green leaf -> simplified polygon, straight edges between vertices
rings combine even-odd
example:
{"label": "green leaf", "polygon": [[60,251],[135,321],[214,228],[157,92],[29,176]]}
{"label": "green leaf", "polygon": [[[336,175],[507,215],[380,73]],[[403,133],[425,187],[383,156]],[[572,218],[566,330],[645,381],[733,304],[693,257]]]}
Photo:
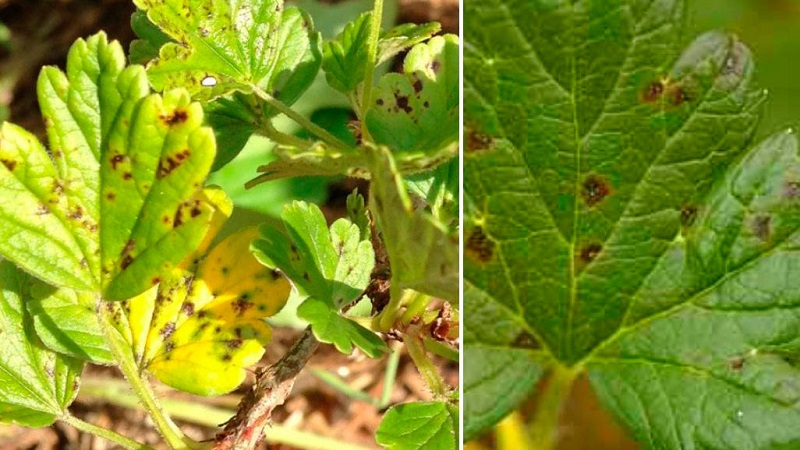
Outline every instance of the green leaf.
{"label": "green leaf", "polygon": [[459,206],[458,201],[460,184],[459,179],[459,159],[453,159],[449,163],[441,165],[434,170],[411,175],[405,179],[408,190],[417,197],[425,201],[433,216],[443,223],[453,223],[453,226],[457,225],[459,214]]}
{"label": "green leaf", "polygon": [[216,151],[211,130],[200,126],[204,117],[200,105],[192,102],[184,91],[171,91],[163,95],[149,95],[143,67],[135,66],[125,68],[123,51],[117,42],[109,43],[103,33],[75,42],[68,57],[66,74],[53,67],[46,67],[39,78],[38,92],[50,145],[49,153],[32,134],[6,122],[0,129],[0,236],[0,254],[53,286],[103,293],[105,300],[127,299],[149,288],[159,273],[177,265],[200,241],[208,224],[211,209],[198,195]]}
{"label": "green leaf", "polygon": [[394,406],[387,411],[378,429],[376,437],[378,443],[391,450],[413,450],[422,448],[433,450],[454,450],[459,448],[458,417],[458,407],[442,402],[417,402],[398,405]]}
{"label": "green leaf", "polygon": [[28,312],[32,317],[34,328],[38,336],[48,348],[65,355],[99,364],[113,364],[115,360],[106,343],[105,336],[97,317],[95,296],[86,291],[77,291],[66,288],[55,288],[37,280],[31,280],[30,295],[25,304]]}
{"label": "green leaf", "polygon": [[437,150],[458,141],[459,111],[459,41],[455,35],[436,36],[426,43],[414,46],[405,58],[402,74],[390,73],[383,76],[372,97],[374,104],[370,105],[365,118],[368,129],[377,144],[387,146],[397,153],[420,151],[431,154]]}
{"label": "green leaf", "polygon": [[299,316],[311,323],[313,332],[320,341],[332,343],[342,352],[349,353],[354,344],[371,357],[380,356],[387,348],[384,342],[376,335],[360,325],[341,316],[340,310],[360,297],[366,288],[374,265],[374,252],[368,235],[364,236],[358,226],[345,219],[339,219],[328,228],[324,217],[318,207],[301,202],[296,202],[285,207],[282,218],[289,237],[273,227],[266,225],[261,228],[261,239],[254,242],[252,248],[257,259],[268,266],[280,268],[293,282],[309,296],[298,310]]}
{"label": "green leaf", "polygon": [[162,46],[173,41],[154,24],[149,20],[143,11],[137,10],[131,17],[131,28],[139,39],[132,41],[129,50],[129,59],[132,64],[145,64],[158,57],[159,51]]}
{"label": "green leaf", "polygon": [[147,13],[148,18],[176,43],[166,43],[161,47],[158,58],[148,65],[148,76],[154,88],[159,91],[180,87],[185,88],[196,98],[211,99],[236,90],[247,92],[254,85],[290,106],[308,88],[319,70],[321,60],[320,37],[307,15],[296,7],[285,8],[283,0],[261,0],[233,3],[210,0],[135,0],[134,4]]}
{"label": "green leaf", "polygon": [[335,39],[324,44],[322,66],[329,84],[339,91],[346,94],[355,90],[358,85],[364,81],[368,60],[368,41],[372,19],[372,12],[366,12],[357,17],[354,21],[348,23],[343,30]]}
{"label": "green leaf", "polygon": [[454,301],[458,299],[459,280],[457,236],[449,234],[445,226],[423,210],[415,209],[410,200],[403,181],[388,150],[384,148],[369,149],[370,169],[372,177],[370,193],[370,208],[382,233],[385,246],[391,263],[392,283],[392,290],[412,289],[447,300]]}
{"label": "green leaf", "polygon": [[238,92],[204,104],[204,109],[208,125],[214,130],[218,151],[211,172],[219,170],[236,157],[242,150],[256,131],[262,118],[258,116],[258,110],[252,97]]}
{"label": "green leaf", "polygon": [[441,30],[441,25],[437,22],[422,24],[403,24],[386,31],[381,34],[378,44],[378,52],[377,65],[385,62],[402,52],[412,47],[429,39]]}
{"label": "green leaf", "polygon": [[34,331],[30,316],[26,313],[24,303],[29,299],[28,288],[32,278],[8,261],[0,261],[0,335],[2,335],[3,350],[0,354],[0,422],[17,424],[32,427],[42,427],[52,424],[58,416],[64,414],[77,393],[78,377],[84,365],[79,360],[59,355],[41,345]]}
{"label": "green leaf", "polygon": [[[467,353],[479,349],[501,323],[514,332],[490,343],[494,350],[485,370],[474,364],[470,370],[501,371],[523,348],[553,359],[551,363],[587,371],[600,398],[647,448],[789,449],[800,445],[800,434],[790,425],[798,416],[797,278],[800,217],[800,172],[797,138],[783,132],[758,145],[750,146],[764,96],[753,80],[754,66],[749,51],[736,38],[719,33],[704,34],[678,56],[683,3],[676,1],[588,1],[521,4],[495,0],[467,3],[465,59],[465,305]],[[484,420],[468,408],[464,422],[477,434],[519,404],[519,397]],[[468,322],[473,314],[486,314],[485,320]],[[522,347],[515,334],[525,337]]]}

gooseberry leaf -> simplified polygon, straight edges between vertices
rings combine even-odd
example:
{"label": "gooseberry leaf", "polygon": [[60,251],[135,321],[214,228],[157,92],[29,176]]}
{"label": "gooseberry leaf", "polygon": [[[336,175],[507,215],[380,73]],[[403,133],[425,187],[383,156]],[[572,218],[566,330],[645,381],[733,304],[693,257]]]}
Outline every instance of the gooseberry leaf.
{"label": "gooseberry leaf", "polygon": [[298,308],[298,316],[309,322],[316,337],[322,342],[331,343],[344,353],[350,353],[355,345],[372,358],[381,356],[388,348],[382,340],[372,332],[341,315],[341,309],[358,299],[366,289],[375,261],[374,251],[368,235],[363,234],[358,225],[344,218],[334,222],[329,229],[322,213],[316,205],[298,201],[284,207],[282,217],[288,236],[272,226],[264,225],[261,229],[261,238],[253,243],[252,249],[257,259],[268,266],[279,268],[301,289],[309,296]]}
{"label": "gooseberry leaf", "polygon": [[382,33],[378,42],[378,47],[377,64],[381,64],[389,60],[395,56],[429,39],[441,30],[441,25],[437,22],[422,24],[402,24],[395,27]]}
{"label": "gooseberry leaf", "polygon": [[30,280],[29,295],[25,305],[32,319],[35,332],[47,348],[62,354],[97,364],[112,364],[116,362],[107,345],[105,335],[98,320],[96,298],[90,291],[78,291],[67,288],[55,288],[37,280]]}
{"label": "gooseberry leaf", "polygon": [[235,91],[250,92],[254,85],[290,106],[310,86],[319,70],[321,59],[321,39],[307,14],[295,7],[285,8],[283,0],[258,0],[251,2],[226,2],[214,0],[134,0],[135,5],[145,12],[150,20],[175,42],[161,45],[158,58],[148,64],[148,76],[154,88],[159,91],[180,87],[187,89],[195,98],[207,100]]}
{"label": "gooseberry leaf", "polygon": [[[127,316],[119,318],[118,327],[130,329],[130,338],[135,357],[140,367],[147,370],[160,381],[179,390],[205,396],[224,394],[237,388],[245,378],[248,368],[258,362],[264,354],[264,346],[271,341],[271,331],[264,319],[277,313],[289,299],[290,285],[286,278],[260,264],[249,252],[250,243],[258,234],[258,229],[251,227],[231,234],[209,250],[202,248],[189,259],[188,268],[175,270],[164,276],[157,287],[122,303]],[[209,235],[207,242],[214,236]]]}
{"label": "gooseberry leaf", "polygon": [[451,301],[458,301],[459,275],[458,240],[457,235],[448,232],[447,227],[423,209],[415,209],[410,199],[403,180],[388,149],[382,147],[369,149],[371,179],[370,200],[370,209],[382,234],[385,247],[391,263],[392,291],[400,293],[402,289],[411,289]]}
{"label": "gooseberry leaf", "polygon": [[[524,351],[544,359],[524,370],[539,373],[556,365],[585,370],[602,401],[648,448],[789,449],[800,444],[800,433],[786,424],[797,420],[797,278],[790,276],[800,262],[796,251],[800,221],[798,147],[795,135],[783,132],[755,146],[750,145],[765,94],[755,84],[751,54],[735,37],[713,32],[700,37],[678,56],[684,2],[619,0],[540,3],[496,1],[467,3],[465,74],[465,280],[466,354],[479,350],[487,338],[493,350],[485,371],[500,372]],[[498,400],[466,391],[465,429],[472,437],[518,405],[523,395],[495,410]],[[500,377],[495,383],[483,383],[480,394],[508,387]],[[470,320],[477,313],[492,319]],[[497,324],[505,324],[502,335],[496,332]],[[479,371],[477,362],[466,370]],[[541,375],[528,377],[532,385]]]}
{"label": "gooseberry leaf", "polygon": [[366,75],[368,59],[368,41],[372,19],[372,12],[365,12],[347,24],[342,32],[334,39],[325,43],[323,47],[323,58],[322,65],[329,85],[339,91],[346,94],[355,90],[357,86],[363,82]]}
{"label": "gooseberry leaf", "polygon": [[118,42],[109,43],[102,32],[86,40],[77,40],[68,54],[66,74],[51,66],[43,69],[38,82],[39,101],[45,120],[50,148],[49,153],[33,135],[13,124],[3,123],[0,134],[0,254],[52,286],[101,293],[106,300],[119,300],[135,296],[150,287],[152,279],[180,262],[198,243],[206,229],[211,208],[197,196],[214,157],[215,145],[211,130],[201,126],[203,115],[199,104],[190,102],[187,92],[178,90],[161,95],[148,95],[147,81],[142,66],[125,67],[124,54]]}
{"label": "gooseberry leaf", "polygon": [[449,163],[441,165],[434,170],[411,175],[404,180],[410,193],[425,201],[433,216],[442,223],[457,222],[459,211],[458,199],[459,195],[459,159],[453,159]]}
{"label": "gooseberry leaf", "polygon": [[51,424],[65,412],[77,393],[79,376],[83,367],[83,361],[57,354],[43,346],[33,330],[33,324],[23,305],[29,299],[28,288],[32,278],[10,262],[0,260],[0,333],[3,343],[3,349],[0,353],[0,422],[17,424],[30,427],[43,427]]}
{"label": "gooseberry leaf", "polygon": [[416,45],[410,50],[404,61],[404,73],[388,73],[381,78],[373,96],[365,117],[367,128],[377,144],[387,146],[397,153],[420,151],[430,154],[441,148],[457,144],[459,121],[459,39],[454,35],[436,36],[425,43]]}
{"label": "gooseberry leaf", "polygon": [[145,64],[158,57],[160,48],[165,44],[173,41],[154,24],[149,19],[143,11],[138,10],[131,15],[131,28],[139,39],[132,41],[129,50],[129,59],[132,64]]}
{"label": "gooseberry leaf", "polygon": [[391,450],[411,450],[415,449],[450,450],[459,448],[459,414],[456,406],[443,402],[415,402],[393,406],[385,414],[377,431],[376,439],[379,444]]}

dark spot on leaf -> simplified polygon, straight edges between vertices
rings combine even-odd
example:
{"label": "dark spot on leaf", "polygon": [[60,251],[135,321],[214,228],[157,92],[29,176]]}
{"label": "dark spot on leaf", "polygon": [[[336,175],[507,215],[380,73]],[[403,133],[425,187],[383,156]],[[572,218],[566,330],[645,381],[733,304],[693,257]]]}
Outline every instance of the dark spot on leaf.
{"label": "dark spot on leaf", "polygon": [[379,106],[383,106],[384,104],[384,103],[383,99],[379,98],[376,100],[376,104]]}
{"label": "dark spot on leaf", "polygon": [[758,215],[753,218],[752,223],[752,228],[753,234],[761,240],[764,241],[768,240],[771,234],[771,217],[768,215]]}
{"label": "dark spot on leaf", "polygon": [[17,162],[12,160],[4,159],[0,159],[0,161],[9,171],[13,171],[17,164]]}
{"label": "dark spot on leaf", "polygon": [[117,166],[122,163],[125,159],[123,155],[117,154],[110,159],[110,163],[112,168],[112,170],[117,170]]}
{"label": "dark spot on leaf", "polygon": [[133,262],[133,258],[131,255],[127,255],[122,258],[122,259],[120,263],[120,267],[123,271],[124,270]]}
{"label": "dark spot on leaf", "polygon": [[39,204],[36,211],[35,215],[45,215],[50,213],[50,209],[44,204]]}
{"label": "dark spot on leaf", "polygon": [[685,204],[681,209],[680,214],[680,218],[682,227],[689,227],[693,225],[696,219],[698,210],[696,206],[689,204]]}
{"label": "dark spot on leaf", "polygon": [[479,132],[471,128],[467,127],[466,136],[465,149],[467,153],[479,152],[494,149],[494,140],[491,136]]}
{"label": "dark spot on leaf", "polygon": [[302,276],[306,281],[310,281],[310,277],[308,273],[306,272],[304,272]]}
{"label": "dark spot on leaf", "polygon": [[229,349],[233,350],[237,349],[242,346],[243,342],[244,341],[240,338],[236,339],[227,341],[226,345]]}
{"label": "dark spot on leaf", "polygon": [[602,250],[602,245],[598,243],[591,243],[581,248],[580,253],[580,258],[582,261],[587,263],[593,261]]}
{"label": "dark spot on leaf", "polygon": [[228,267],[224,266],[220,268],[220,270],[223,275],[228,275],[230,270]]}
{"label": "dark spot on leaf", "polygon": [[241,338],[242,336],[242,329],[239,327],[235,327],[234,330],[234,334],[238,337],[236,338]]}
{"label": "dark spot on leaf", "polygon": [[403,96],[396,94],[395,93],[396,103],[396,104],[398,108],[403,110],[405,113],[410,114],[413,110],[409,104],[409,97],[407,96]]}
{"label": "dark spot on leaf", "polygon": [[486,263],[490,261],[494,254],[495,243],[485,234],[483,228],[480,226],[476,226],[471,229],[465,243],[465,252],[468,257],[480,263]]}
{"label": "dark spot on leaf", "polygon": [[169,225],[171,221],[169,217],[170,216],[163,216],[162,219],[162,223]]}
{"label": "dark spot on leaf", "polygon": [[116,194],[113,192],[108,192],[106,195],[107,200],[112,201],[114,201],[116,198]]}
{"label": "dark spot on leaf", "polygon": [[745,360],[743,357],[738,356],[736,357],[730,358],[728,362],[729,366],[732,370],[737,371],[741,370],[744,366]]}
{"label": "dark spot on leaf", "polygon": [[216,334],[217,333],[220,333],[222,329],[221,328],[220,326],[216,326],[214,330]]}
{"label": "dark spot on leaf", "polygon": [[192,316],[194,313],[194,303],[188,301],[184,301],[181,307],[181,311],[187,316]]}
{"label": "dark spot on leaf", "polygon": [[183,224],[183,212],[181,207],[179,206],[174,216],[173,223],[173,228],[177,228]]}
{"label": "dark spot on leaf", "polygon": [[159,277],[155,277],[151,279],[151,284],[155,286],[155,285],[159,284],[161,280],[160,279]]}
{"label": "dark spot on leaf", "polygon": [[415,92],[415,93],[419,94],[421,91],[423,87],[423,83],[422,82],[418,77],[414,82],[412,86]]}
{"label": "dark spot on leaf", "polygon": [[203,319],[207,316],[207,312],[202,310],[197,314],[198,319]]}
{"label": "dark spot on leaf", "polygon": [[690,97],[685,89],[682,86],[678,85],[671,90],[670,98],[673,105],[678,106],[682,105],[685,102],[690,101]]}
{"label": "dark spot on leaf", "polygon": [[641,95],[642,100],[646,103],[653,103],[659,100],[663,94],[665,86],[662,81],[653,81],[644,89]]}
{"label": "dark spot on leaf", "polygon": [[435,60],[431,63],[430,67],[431,69],[434,73],[438,73],[439,72],[441,68],[441,64],[440,61],[436,60]]}
{"label": "dark spot on leaf", "polygon": [[[174,349],[174,343],[172,342],[166,342],[164,346],[166,354],[167,353],[169,353],[173,351]],[[167,357],[167,360],[169,360],[169,357]]]}
{"label": "dark spot on leaf", "polygon": [[270,273],[270,275],[273,281],[276,280],[278,280],[281,276],[279,271],[277,270],[271,270]]}
{"label": "dark spot on leaf", "polygon": [[223,355],[221,359],[226,362],[228,362],[232,360],[232,355],[227,353]]}
{"label": "dark spot on leaf", "polygon": [[83,216],[83,211],[81,207],[80,206],[76,206],[68,215],[67,217],[74,220],[80,220]]}
{"label": "dark spot on leaf", "polygon": [[594,207],[609,195],[610,195],[610,188],[606,180],[599,176],[595,175],[589,175],[585,180],[583,184],[582,196],[587,206]]}
{"label": "dark spot on leaf", "polygon": [[542,348],[536,339],[526,332],[522,332],[517,337],[512,345],[514,347],[518,348],[531,349],[533,350]]}
{"label": "dark spot on leaf", "polygon": [[186,111],[181,109],[176,109],[172,114],[159,116],[163,122],[169,126],[173,126],[178,124],[183,123],[188,119],[188,115]]}
{"label": "dark spot on leaf", "polygon": [[253,302],[248,301],[248,295],[245,294],[236,299],[232,306],[235,312],[239,316],[244,315],[247,310],[254,306]]}
{"label": "dark spot on leaf", "polygon": [[124,180],[128,180],[132,179],[132,174],[131,172],[127,172],[123,174],[123,178]]}
{"label": "dark spot on leaf", "polygon": [[194,218],[200,215],[202,212],[197,203],[196,203],[194,207],[191,209],[190,214],[192,218]]}
{"label": "dark spot on leaf", "polygon": [[174,333],[175,329],[175,323],[173,322],[168,322],[160,331],[159,333],[162,338],[162,339],[166,340]]}
{"label": "dark spot on leaf", "polygon": [[426,100],[423,104],[424,107],[427,108],[429,107],[429,102],[427,101]]}

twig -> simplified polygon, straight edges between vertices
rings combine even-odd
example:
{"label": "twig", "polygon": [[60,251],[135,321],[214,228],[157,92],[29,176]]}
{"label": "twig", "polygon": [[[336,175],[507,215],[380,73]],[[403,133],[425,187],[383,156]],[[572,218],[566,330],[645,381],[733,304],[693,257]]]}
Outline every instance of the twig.
{"label": "twig", "polygon": [[292,390],[295,380],[319,345],[309,326],[289,351],[275,364],[259,371],[256,383],[240,402],[237,414],[232,419],[226,423],[223,431],[217,434],[214,450],[251,450],[260,442],[263,429],[269,422],[273,410],[284,402]]}

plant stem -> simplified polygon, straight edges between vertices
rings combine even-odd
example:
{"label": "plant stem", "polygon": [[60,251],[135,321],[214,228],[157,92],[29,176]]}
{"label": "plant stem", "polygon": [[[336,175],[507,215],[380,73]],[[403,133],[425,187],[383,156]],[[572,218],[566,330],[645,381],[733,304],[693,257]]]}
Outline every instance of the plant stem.
{"label": "plant stem", "polygon": [[131,450],[152,450],[152,448],[108,429],[91,424],[69,414],[67,414],[58,418],[62,421],[81,431],[86,432],[114,443],[124,448]]}
{"label": "plant stem", "polygon": [[159,431],[169,446],[174,449],[184,449],[191,448],[188,440],[174,422],[164,414],[149,383],[141,377],[129,344],[112,324],[114,312],[121,313],[121,309],[117,303],[105,302],[101,300],[100,309],[100,321],[105,333],[111,351],[114,355],[120,369]]}
{"label": "plant stem", "polygon": [[283,133],[277,130],[268,119],[261,122],[261,133],[274,142],[280,145],[295,147],[306,149],[311,146],[311,142],[307,141],[296,136]]}
{"label": "plant stem", "polygon": [[433,364],[422,344],[421,325],[416,324],[408,327],[408,330],[403,335],[403,341],[410,356],[415,365],[436,399],[441,399],[447,396],[448,387]]}
{"label": "plant stem", "polygon": [[407,290],[399,294],[398,289],[392,285],[390,289],[390,301],[384,308],[379,315],[375,317],[374,321],[376,325],[375,331],[387,331],[394,327],[398,317],[397,316],[401,306],[407,303],[415,294],[415,292],[411,290]]}
{"label": "plant stem", "polygon": [[397,348],[393,348],[386,365],[385,371],[384,384],[381,396],[377,406],[380,410],[388,407],[391,401],[391,393],[395,382],[400,359],[401,352]]}
{"label": "plant stem", "polygon": [[[365,114],[371,105],[371,98],[373,83],[372,79],[377,61],[378,44],[382,22],[383,0],[374,0],[370,26],[370,32],[368,42],[367,61],[364,81],[362,86],[361,105],[360,110]],[[362,117],[361,126],[363,140],[369,142],[373,141],[367,128],[366,122]]]}
{"label": "plant stem", "polygon": [[530,430],[531,434],[532,448],[536,450],[550,450],[556,447],[558,440],[558,428],[560,415],[573,383],[579,372],[578,370],[556,365],[549,376],[544,392],[538,400]]}
{"label": "plant stem", "polygon": [[402,316],[401,321],[406,326],[411,323],[414,318],[422,313],[428,306],[431,300],[430,296],[414,291],[412,291],[412,295],[409,296],[408,303],[409,305]]}
{"label": "plant stem", "polygon": [[300,114],[290,108],[281,101],[270,95],[257,86],[252,85],[253,92],[265,102],[297,123],[329,145],[334,148],[343,150],[348,148],[347,145],[324,129],[315,124]]}
{"label": "plant stem", "polygon": [[[297,430],[276,424],[270,424],[265,427],[268,434],[266,438],[268,443],[282,444],[302,449],[327,450],[368,450],[367,448],[310,433]],[[196,424],[215,428],[224,423],[237,413],[233,410],[211,406],[193,401],[178,400],[166,398],[162,402],[163,408],[174,417]],[[111,404],[129,408],[138,408],[139,404],[136,397],[126,391],[127,385],[115,379],[104,379],[100,380],[89,380],[83,385],[79,395],[79,401],[83,398],[89,398],[102,400]]]}

